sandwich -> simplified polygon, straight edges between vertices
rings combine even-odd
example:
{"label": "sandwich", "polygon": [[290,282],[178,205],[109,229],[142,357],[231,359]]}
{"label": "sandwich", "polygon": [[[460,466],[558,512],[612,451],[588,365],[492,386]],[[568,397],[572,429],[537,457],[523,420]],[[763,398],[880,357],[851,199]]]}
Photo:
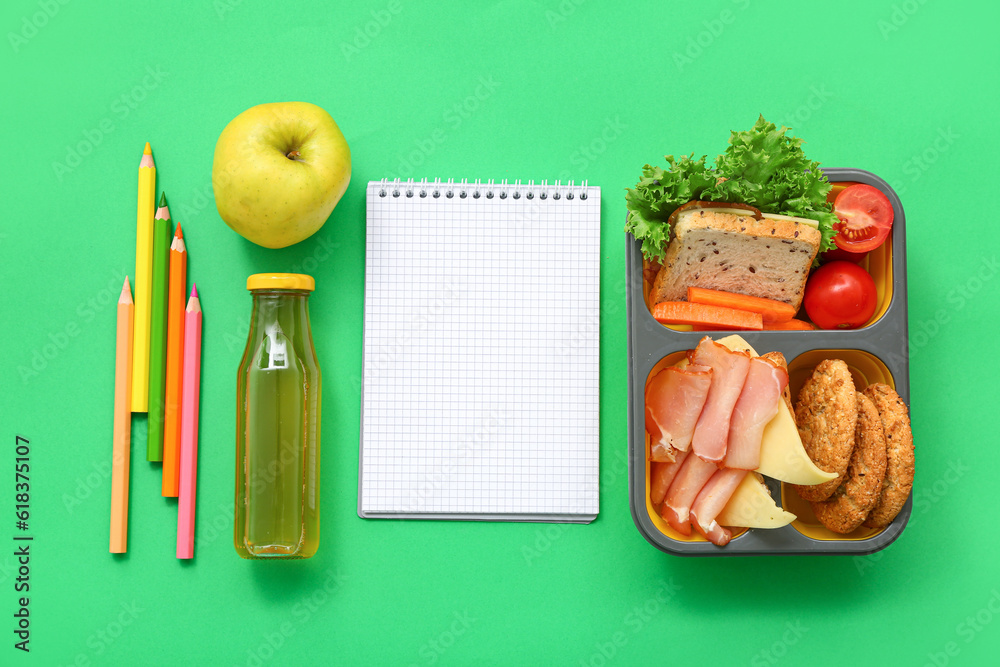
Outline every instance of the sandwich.
{"label": "sandwich", "polygon": [[651,305],[665,301],[685,301],[689,285],[771,299],[790,304],[797,310],[801,304],[807,276],[822,243],[822,235],[812,220],[787,216],[769,216],[748,207],[735,207],[709,202],[690,202],[676,211],[671,225],[672,238],[654,282],[649,299]]}
{"label": "sandwich", "polygon": [[626,230],[641,241],[644,258],[654,268],[660,265],[650,295],[650,306],[663,301],[684,301],[688,286],[704,287],[777,300],[799,308],[807,275],[821,252],[833,247],[832,239],[837,219],[826,197],[832,187],[816,162],[807,160],[801,148],[802,140],[787,135],[788,127],[778,128],[761,117],[749,132],[732,132],[728,148],[709,166],[704,155],[696,161],[692,156],[667,156],[668,169],[645,165],[642,179],[627,192]]}

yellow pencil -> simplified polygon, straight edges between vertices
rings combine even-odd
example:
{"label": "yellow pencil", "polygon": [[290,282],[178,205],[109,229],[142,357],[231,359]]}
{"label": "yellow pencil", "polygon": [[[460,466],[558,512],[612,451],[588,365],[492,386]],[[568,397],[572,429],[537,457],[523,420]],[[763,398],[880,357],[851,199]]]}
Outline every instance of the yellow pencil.
{"label": "yellow pencil", "polygon": [[128,510],[130,453],[130,426],[131,420],[130,397],[134,305],[127,275],[117,306],[117,322],[113,445],[111,505],[110,534],[110,553],[125,553],[127,549]]}
{"label": "yellow pencil", "polygon": [[134,335],[133,342],[131,412],[146,412],[148,408],[148,390],[151,302],[151,284],[153,245],[152,232],[155,201],[156,170],[149,143],[147,141],[139,167],[136,248]]}

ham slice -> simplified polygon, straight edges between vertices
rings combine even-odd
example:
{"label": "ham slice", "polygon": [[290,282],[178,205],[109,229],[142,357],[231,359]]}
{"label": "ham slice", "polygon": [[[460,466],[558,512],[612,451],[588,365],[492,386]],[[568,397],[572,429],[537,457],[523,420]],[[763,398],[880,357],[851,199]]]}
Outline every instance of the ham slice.
{"label": "ham slice", "polygon": [[763,432],[767,423],[776,416],[783,391],[788,383],[787,371],[764,357],[751,358],[750,367],[742,391],[733,409],[728,436],[728,445],[725,460],[725,467],[746,470],[755,470],[760,464],[760,452]]}
{"label": "ham slice", "polygon": [[730,429],[730,419],[735,405],[740,396],[750,365],[751,358],[749,352],[735,352],[705,336],[699,343],[696,349],[688,353],[690,364],[708,366],[712,368],[711,383],[706,402],[697,421],[692,441],[693,451],[703,459],[720,464],[725,457]]}
{"label": "ham slice", "polygon": [[654,462],[651,464],[650,493],[650,499],[653,505],[658,505],[662,503],[665,497],[667,491],[685,459],[689,454],[689,452],[677,452],[675,461],[671,462]]}
{"label": "ham slice", "polygon": [[731,540],[731,532],[717,523],[716,518],[723,510],[737,488],[748,473],[746,470],[722,469],[716,472],[701,489],[690,511],[690,518],[699,532],[716,546],[725,546]]}
{"label": "ham slice", "polygon": [[647,383],[645,395],[647,429],[650,433],[651,461],[669,462],[674,460],[674,449],[683,452],[689,449],[694,431],[711,386],[712,369],[706,366],[689,365],[685,368],[669,367],[662,370]]}
{"label": "ham slice", "polygon": [[661,438],[661,433],[655,421],[652,417],[651,411],[648,404],[645,409],[645,426],[646,430],[649,434],[651,443],[658,443]]}
{"label": "ham slice", "polygon": [[701,490],[718,469],[714,463],[708,462],[694,454],[689,454],[680,467],[667,492],[661,515],[673,529],[683,535],[687,536],[691,534],[690,516],[690,508]]}

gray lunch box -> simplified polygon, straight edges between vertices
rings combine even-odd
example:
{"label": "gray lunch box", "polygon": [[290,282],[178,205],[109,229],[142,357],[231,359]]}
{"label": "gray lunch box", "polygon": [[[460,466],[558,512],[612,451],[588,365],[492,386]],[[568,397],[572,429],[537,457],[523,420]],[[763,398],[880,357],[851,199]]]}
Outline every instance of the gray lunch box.
{"label": "gray lunch box", "polygon": [[[800,499],[791,486],[765,477],[766,484],[777,504],[800,517],[791,524],[778,529],[749,529],[735,535],[726,547],[718,547],[696,535],[688,539],[675,533],[659,518],[649,500],[649,466],[644,419],[644,388],[654,368],[670,356],[672,362],[706,335],[717,339],[735,332],[702,332],[676,330],[660,324],[651,316],[644,297],[643,264],[640,242],[627,233],[626,250],[627,319],[629,354],[628,426],[630,507],[638,531],[655,547],[676,555],[709,556],[813,554],[867,554],[885,548],[901,534],[912,512],[912,494],[895,520],[883,530],[861,528],[847,536],[831,533],[816,520],[808,504]],[[859,390],[868,383],[883,382],[893,386],[906,404],[910,404],[904,212],[898,196],[886,182],[870,172],[857,169],[837,168],[823,170],[832,184],[865,183],[880,189],[889,199],[894,209],[893,227],[888,242],[868,255],[864,265],[875,279],[879,292],[879,305],[871,322],[861,329],[842,330],[737,332],[761,354],[776,350],[782,352],[788,361],[792,398],[818,362],[825,358],[842,358],[849,364]]]}

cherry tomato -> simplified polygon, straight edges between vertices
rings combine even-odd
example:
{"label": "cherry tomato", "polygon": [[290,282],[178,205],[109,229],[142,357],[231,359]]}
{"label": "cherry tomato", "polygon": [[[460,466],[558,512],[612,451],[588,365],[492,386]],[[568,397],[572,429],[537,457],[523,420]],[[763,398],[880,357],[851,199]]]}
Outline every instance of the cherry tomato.
{"label": "cherry tomato", "polygon": [[852,329],[860,327],[867,323],[874,313],[877,305],[877,292],[874,280],[866,271],[856,264],[846,261],[834,261],[817,268],[809,278],[806,285],[803,302],[806,312],[811,320],[821,329]]}
{"label": "cherry tomato", "polygon": [[887,197],[875,187],[865,184],[856,184],[846,188],[837,195],[834,204],[834,212],[841,221],[833,225],[837,233],[833,240],[838,247],[849,252],[860,253],[869,252],[882,244],[891,230],[893,219],[893,209]]}

